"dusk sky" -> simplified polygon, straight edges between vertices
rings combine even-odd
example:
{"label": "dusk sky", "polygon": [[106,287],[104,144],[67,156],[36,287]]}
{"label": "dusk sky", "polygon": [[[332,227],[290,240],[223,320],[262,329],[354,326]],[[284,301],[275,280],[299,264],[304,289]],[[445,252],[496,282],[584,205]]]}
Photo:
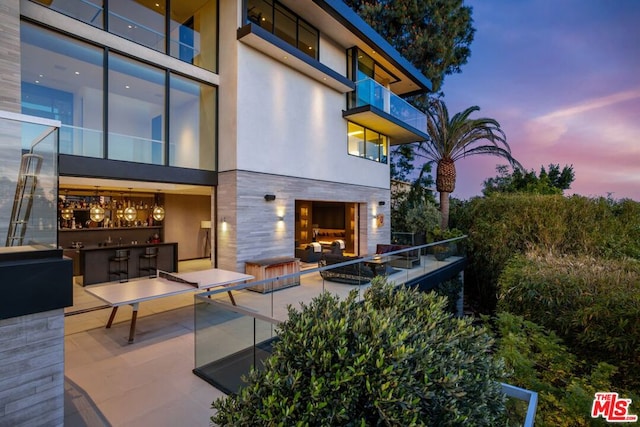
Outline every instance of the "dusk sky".
{"label": "dusk sky", "polygon": [[[465,0],[465,4],[473,7],[475,38],[471,46],[472,53],[461,74],[447,76],[443,85],[444,99],[451,115],[473,105],[481,109],[470,117],[490,117],[497,120],[505,132],[514,157],[527,169],[538,172],[541,166],[550,164],[573,165],[576,178],[567,194],[575,193],[587,196],[606,196],[609,192],[614,199],[629,198],[640,201],[640,0]],[[481,193],[482,181],[496,175],[495,166],[507,163],[499,157],[472,156],[456,163],[459,178],[453,196],[464,200]]]}

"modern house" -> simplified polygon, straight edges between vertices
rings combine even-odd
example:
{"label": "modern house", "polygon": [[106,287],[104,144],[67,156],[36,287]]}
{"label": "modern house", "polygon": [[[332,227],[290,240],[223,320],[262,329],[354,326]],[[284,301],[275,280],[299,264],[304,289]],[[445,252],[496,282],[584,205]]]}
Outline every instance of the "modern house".
{"label": "modern house", "polygon": [[[390,242],[390,146],[424,140],[426,117],[400,97],[430,90],[430,82],[340,0],[4,0],[0,5],[0,111],[59,122],[56,170],[57,215],[44,220],[43,228],[57,230],[54,244],[73,257],[72,243],[82,242],[87,247],[114,240],[171,242],[173,260],[210,257],[215,267],[244,272],[245,262],[257,258],[294,255],[296,248],[311,241],[343,240],[347,252],[359,255],[374,253],[377,244]],[[12,336],[10,354],[0,350],[4,360],[12,360],[13,371],[0,370],[0,422],[28,421],[27,409],[4,413],[3,408],[10,397],[22,392],[40,415],[51,414],[53,425],[62,410],[57,392],[65,367],[59,351],[46,358],[48,370],[27,362],[61,346],[59,326],[34,349],[32,331],[63,324],[60,306],[51,310],[0,318],[2,337]],[[10,233],[9,212],[15,189],[2,189],[0,232]],[[23,378],[53,382],[46,392],[27,391],[13,379],[17,369]],[[81,256],[74,260],[74,272],[82,274]],[[0,178],[14,184],[14,169]],[[90,210],[99,205],[101,212],[96,215]],[[59,274],[70,274],[64,266]]]}

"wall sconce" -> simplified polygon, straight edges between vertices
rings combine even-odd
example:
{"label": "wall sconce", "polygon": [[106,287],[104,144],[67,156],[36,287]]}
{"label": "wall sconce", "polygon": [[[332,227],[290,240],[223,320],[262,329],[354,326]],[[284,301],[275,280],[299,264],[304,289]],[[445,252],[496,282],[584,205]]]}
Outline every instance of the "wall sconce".
{"label": "wall sconce", "polygon": [[221,223],[221,229],[223,232],[227,231],[228,227],[227,220],[226,222],[226,217],[223,217]]}
{"label": "wall sconce", "polygon": [[273,194],[265,194],[264,197],[265,201],[272,201],[276,199],[276,196]]}
{"label": "wall sconce", "polygon": [[277,217],[278,221],[284,221],[284,216],[279,216]]}
{"label": "wall sconce", "polygon": [[387,203],[384,201],[379,201],[378,204],[379,206],[383,206]]}

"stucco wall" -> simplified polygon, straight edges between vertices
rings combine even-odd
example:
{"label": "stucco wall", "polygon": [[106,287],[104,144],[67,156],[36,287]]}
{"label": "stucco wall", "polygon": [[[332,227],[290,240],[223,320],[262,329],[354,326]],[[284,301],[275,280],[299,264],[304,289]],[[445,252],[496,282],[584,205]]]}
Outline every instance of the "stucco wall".
{"label": "stucco wall", "polygon": [[384,188],[389,188],[389,166],[349,155],[347,151],[347,122],[341,115],[346,106],[346,96],[286,66],[247,46],[241,45],[239,49],[237,141],[238,169],[245,170]]}

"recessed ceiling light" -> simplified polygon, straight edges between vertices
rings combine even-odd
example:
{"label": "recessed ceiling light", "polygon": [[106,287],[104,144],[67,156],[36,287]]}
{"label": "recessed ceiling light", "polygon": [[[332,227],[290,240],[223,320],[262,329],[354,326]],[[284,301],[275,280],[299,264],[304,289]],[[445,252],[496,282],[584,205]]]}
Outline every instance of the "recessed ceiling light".
{"label": "recessed ceiling light", "polygon": [[125,85],[125,88],[128,89],[131,87],[129,85]]}
{"label": "recessed ceiling light", "polygon": [[286,56],[284,56],[283,59],[285,59],[285,60],[289,58]]}
{"label": "recessed ceiling light", "polygon": [[76,70],[75,75],[79,75],[80,73],[81,72],[77,71]]}
{"label": "recessed ceiling light", "polygon": [[159,3],[155,3],[155,6],[158,7],[161,5]]}
{"label": "recessed ceiling light", "polygon": [[39,80],[35,80],[35,83],[40,83],[40,81]]}
{"label": "recessed ceiling light", "polygon": [[128,28],[131,29],[132,29],[132,25],[128,25]]}
{"label": "recessed ceiling light", "polygon": [[43,74],[39,74],[39,77],[42,78],[43,76]]}

